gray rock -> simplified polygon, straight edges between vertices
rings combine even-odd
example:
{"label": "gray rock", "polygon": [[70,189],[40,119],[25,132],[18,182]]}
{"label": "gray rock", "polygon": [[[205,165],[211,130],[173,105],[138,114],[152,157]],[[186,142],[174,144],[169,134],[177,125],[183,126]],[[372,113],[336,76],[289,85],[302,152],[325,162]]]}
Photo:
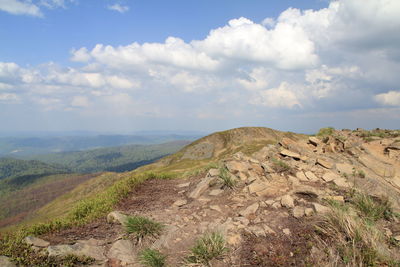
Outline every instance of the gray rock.
{"label": "gray rock", "polygon": [[294,199],[289,195],[284,195],[281,199],[281,205],[288,208],[293,208],[294,206]]}
{"label": "gray rock", "polygon": [[259,203],[255,202],[257,203],[254,203],[246,208],[247,209],[242,210],[239,214],[240,216],[247,217],[248,215],[256,213],[259,207]]}
{"label": "gray rock", "polygon": [[126,221],[128,216],[118,211],[111,211],[107,216],[107,222],[110,223],[125,224]]}
{"label": "gray rock", "polygon": [[122,266],[123,266],[136,263],[136,258],[134,254],[134,246],[131,241],[127,240],[117,240],[111,247],[107,255],[108,259],[115,259],[119,260]]}
{"label": "gray rock", "polygon": [[41,248],[47,247],[51,244],[49,242],[39,238],[32,236],[26,236],[24,240],[26,244]]}
{"label": "gray rock", "polygon": [[89,240],[87,241],[79,241],[76,243],[72,245],[63,245],[49,246],[47,249],[49,256],[64,256],[72,254],[74,255],[81,256],[88,256],[101,261],[107,259],[104,255],[105,250],[103,246],[93,245],[94,241],[95,240]]}
{"label": "gray rock", "polygon": [[210,177],[206,177],[202,179],[193,190],[189,195],[190,198],[196,199],[209,188],[209,186],[210,182],[215,178]]}
{"label": "gray rock", "polygon": [[17,267],[15,266],[17,265],[12,262],[11,261],[8,257],[2,256],[0,256],[0,266],[3,267]]}

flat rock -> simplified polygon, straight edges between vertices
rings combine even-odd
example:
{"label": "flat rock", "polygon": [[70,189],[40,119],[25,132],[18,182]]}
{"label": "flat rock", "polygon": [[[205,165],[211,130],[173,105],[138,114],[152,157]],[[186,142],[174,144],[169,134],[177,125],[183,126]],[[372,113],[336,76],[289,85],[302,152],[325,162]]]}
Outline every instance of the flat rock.
{"label": "flat rock", "polygon": [[260,180],[256,180],[248,186],[249,192],[251,194],[255,194],[259,196],[262,196],[264,191],[268,188],[269,183],[266,181]]}
{"label": "flat rock", "polygon": [[325,168],[329,169],[333,168],[333,163],[330,162],[326,160],[319,158],[318,158],[316,162],[318,164]]}
{"label": "flat rock", "polygon": [[326,182],[330,182],[336,179],[340,178],[340,176],[332,172],[329,172],[325,173],[322,177],[322,179]]}
{"label": "flat rock", "polygon": [[189,195],[189,197],[195,199],[197,198],[209,188],[210,181],[211,182],[214,178],[212,177],[205,177],[200,181]]}
{"label": "flat rock", "polygon": [[217,211],[221,213],[222,213],[222,212],[221,208],[217,205],[210,205],[210,209]]}
{"label": "flat rock", "polygon": [[112,259],[116,259],[120,261],[122,266],[128,265],[129,264],[133,264],[136,262],[136,258],[133,252],[134,250],[134,246],[131,241],[127,240],[117,240],[111,247],[107,255],[108,258]]}
{"label": "flat rock", "polygon": [[187,204],[187,200],[185,199],[178,199],[180,200],[176,200],[173,204],[173,206],[179,207],[183,206]]}
{"label": "flat rock", "polygon": [[107,216],[107,222],[110,223],[125,224],[126,221],[128,216],[124,214],[119,211],[111,211]]}
{"label": "flat rock", "polygon": [[333,180],[334,184],[340,187],[351,187],[350,183],[344,178],[341,177]]}
{"label": "flat rock", "polygon": [[0,256],[0,266],[3,267],[16,267],[17,265],[12,262],[8,257],[4,256]]}
{"label": "flat rock", "polygon": [[185,183],[179,184],[176,186],[179,188],[184,188],[189,186],[190,184],[190,182]]}
{"label": "flat rock", "polygon": [[282,232],[286,235],[290,235],[291,233],[290,229],[289,228],[286,228],[282,229]]}
{"label": "flat rock", "polygon": [[324,196],[323,199],[330,200],[332,200],[340,202],[344,202],[344,200],[345,200],[343,196]]}
{"label": "flat rock", "polygon": [[259,203],[256,202],[249,206],[245,209],[240,212],[239,215],[245,217],[249,216],[251,214],[255,214],[257,211],[259,207]]}
{"label": "flat rock", "polygon": [[300,218],[304,216],[305,214],[305,209],[303,207],[297,206],[293,208],[293,216],[296,218]]}
{"label": "flat rock", "polygon": [[352,165],[345,163],[337,163],[336,166],[337,171],[342,174],[352,174],[354,167]]}
{"label": "flat rock", "polygon": [[215,177],[219,176],[220,172],[220,170],[215,168],[213,168],[209,170],[207,176],[214,177]]}
{"label": "flat rock", "polygon": [[383,177],[394,177],[395,173],[395,169],[392,165],[384,163],[373,157],[368,155],[363,155],[359,157],[360,162],[366,167],[370,169],[375,173]]}
{"label": "flat rock", "polygon": [[265,237],[269,234],[275,234],[275,230],[274,232],[269,226],[265,225],[253,225],[246,228],[245,227],[245,231],[256,236],[257,237]]}
{"label": "flat rock", "polygon": [[211,196],[217,196],[223,193],[225,191],[221,189],[214,189],[210,191],[209,194]]}
{"label": "flat rock", "polygon": [[246,172],[249,168],[248,164],[244,162],[237,161],[233,160],[235,161],[229,161],[225,163],[226,168],[233,174],[236,174],[240,172]]}
{"label": "flat rock", "polygon": [[316,213],[323,214],[330,212],[330,208],[329,208],[318,203],[313,203],[313,206]]}
{"label": "flat rock", "polygon": [[312,172],[311,171],[307,171],[306,173],[305,171],[305,175],[309,180],[310,181],[315,182],[319,181],[318,177]]}
{"label": "flat rock", "polygon": [[105,250],[103,246],[95,246],[89,244],[89,243],[82,241],[80,241],[72,245],[63,245],[49,246],[47,249],[49,256],[66,256],[71,254],[79,256],[88,256],[101,261],[107,259],[104,255]]}
{"label": "flat rock", "polygon": [[51,244],[49,242],[39,238],[32,236],[26,236],[24,240],[26,244],[42,248],[47,247]]}
{"label": "flat rock", "polygon": [[301,181],[305,182],[309,181],[307,177],[306,176],[303,171],[300,171],[296,173],[296,177]]}
{"label": "flat rock", "polygon": [[280,153],[281,155],[291,157],[295,159],[300,159],[301,155],[292,151],[285,149],[283,149]]}
{"label": "flat rock", "polygon": [[315,146],[317,146],[322,143],[321,142],[317,137],[309,137],[309,143]]}
{"label": "flat rock", "polygon": [[306,208],[304,211],[305,216],[309,217],[310,216],[314,213],[314,210],[311,208]]}
{"label": "flat rock", "polygon": [[281,199],[281,204],[283,207],[292,208],[294,207],[294,199],[289,195],[284,195]]}

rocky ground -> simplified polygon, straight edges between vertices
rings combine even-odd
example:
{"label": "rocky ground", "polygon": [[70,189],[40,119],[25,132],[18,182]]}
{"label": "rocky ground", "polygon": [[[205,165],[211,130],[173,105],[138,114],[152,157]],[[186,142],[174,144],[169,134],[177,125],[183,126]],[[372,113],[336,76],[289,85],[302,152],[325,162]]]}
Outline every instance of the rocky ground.
{"label": "rocky ground", "polygon": [[[156,248],[167,256],[167,266],[183,266],[183,260],[197,239],[207,232],[220,232],[225,238],[228,250],[223,257],[213,260],[210,266],[299,266],[328,265],[329,259],[323,257],[323,250],[315,238],[315,226],[325,214],[329,213],[331,209],[327,203],[331,200],[341,203],[347,202],[351,191],[359,190],[379,199],[388,198],[395,212],[400,212],[400,137],[387,136],[381,137],[367,136],[361,131],[334,131],[329,135],[296,141],[285,137],[277,145],[267,145],[249,157],[239,152],[222,160],[219,168],[212,168],[204,172],[180,180],[149,180],[139,186],[110,213],[107,217],[83,226],[48,234],[39,238],[29,237],[25,240],[38,250],[46,250],[53,256],[72,254],[89,256],[97,260],[92,266],[140,266],[137,254],[145,247]],[[147,238],[138,243],[125,234],[124,224],[126,216],[138,215],[150,218],[165,225],[162,234],[156,238]],[[390,240],[400,241],[400,226],[395,216],[392,222],[386,222],[382,227]],[[391,253],[399,255],[398,246],[390,247]],[[235,184],[231,189],[222,176]]]}

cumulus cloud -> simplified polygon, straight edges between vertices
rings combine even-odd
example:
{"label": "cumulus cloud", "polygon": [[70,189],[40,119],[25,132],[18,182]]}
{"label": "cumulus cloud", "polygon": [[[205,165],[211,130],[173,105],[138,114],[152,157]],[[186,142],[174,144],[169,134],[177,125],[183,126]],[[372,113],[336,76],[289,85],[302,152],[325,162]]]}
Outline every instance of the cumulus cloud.
{"label": "cumulus cloud", "polygon": [[217,120],[229,120],[233,115],[244,120],[251,118],[270,119],[269,115],[292,117],[292,122],[297,123],[299,118],[293,115],[306,117],[317,113],[331,120],[336,113],[345,114],[362,110],[382,110],[380,105],[396,107],[400,105],[400,91],[396,89],[399,83],[400,61],[400,50],[400,9],[398,0],[341,0],[330,2],[327,7],[319,10],[302,10],[290,8],[273,18],[267,18],[260,24],[243,17],[230,20],[225,26],[212,29],[204,39],[188,41],[178,37],[168,37],[164,42],[142,43],[135,42],[122,46],[98,44],[93,47],[83,47],[71,50],[71,61],[78,62],[72,67],[49,64],[45,66],[24,68],[14,63],[0,63],[0,94],[14,94],[23,102],[31,101],[43,106],[74,112],[87,112],[94,116],[105,115],[105,110],[122,117],[136,116],[201,118],[210,121],[213,114],[219,114]]}
{"label": "cumulus cloud", "polygon": [[117,3],[117,4],[107,6],[108,9],[111,10],[116,11],[120,13],[124,13],[130,10],[129,6],[123,5]]}
{"label": "cumulus cloud", "polygon": [[388,106],[400,106],[400,91],[389,91],[389,92],[376,95],[375,98],[376,101],[383,105]]}

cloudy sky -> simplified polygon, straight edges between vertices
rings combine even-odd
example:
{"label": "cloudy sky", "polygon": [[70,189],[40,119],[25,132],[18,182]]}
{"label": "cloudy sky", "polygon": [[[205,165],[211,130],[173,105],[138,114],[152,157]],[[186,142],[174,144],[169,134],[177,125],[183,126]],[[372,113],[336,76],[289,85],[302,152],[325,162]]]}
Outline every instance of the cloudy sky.
{"label": "cloudy sky", "polygon": [[212,131],[244,126],[264,126],[278,129],[310,133],[321,127],[332,126],[339,128],[400,128],[400,0],[306,0],[270,0],[190,0],[0,0],[0,131],[63,131],[82,130],[116,132],[125,132],[139,130],[185,130]]}

